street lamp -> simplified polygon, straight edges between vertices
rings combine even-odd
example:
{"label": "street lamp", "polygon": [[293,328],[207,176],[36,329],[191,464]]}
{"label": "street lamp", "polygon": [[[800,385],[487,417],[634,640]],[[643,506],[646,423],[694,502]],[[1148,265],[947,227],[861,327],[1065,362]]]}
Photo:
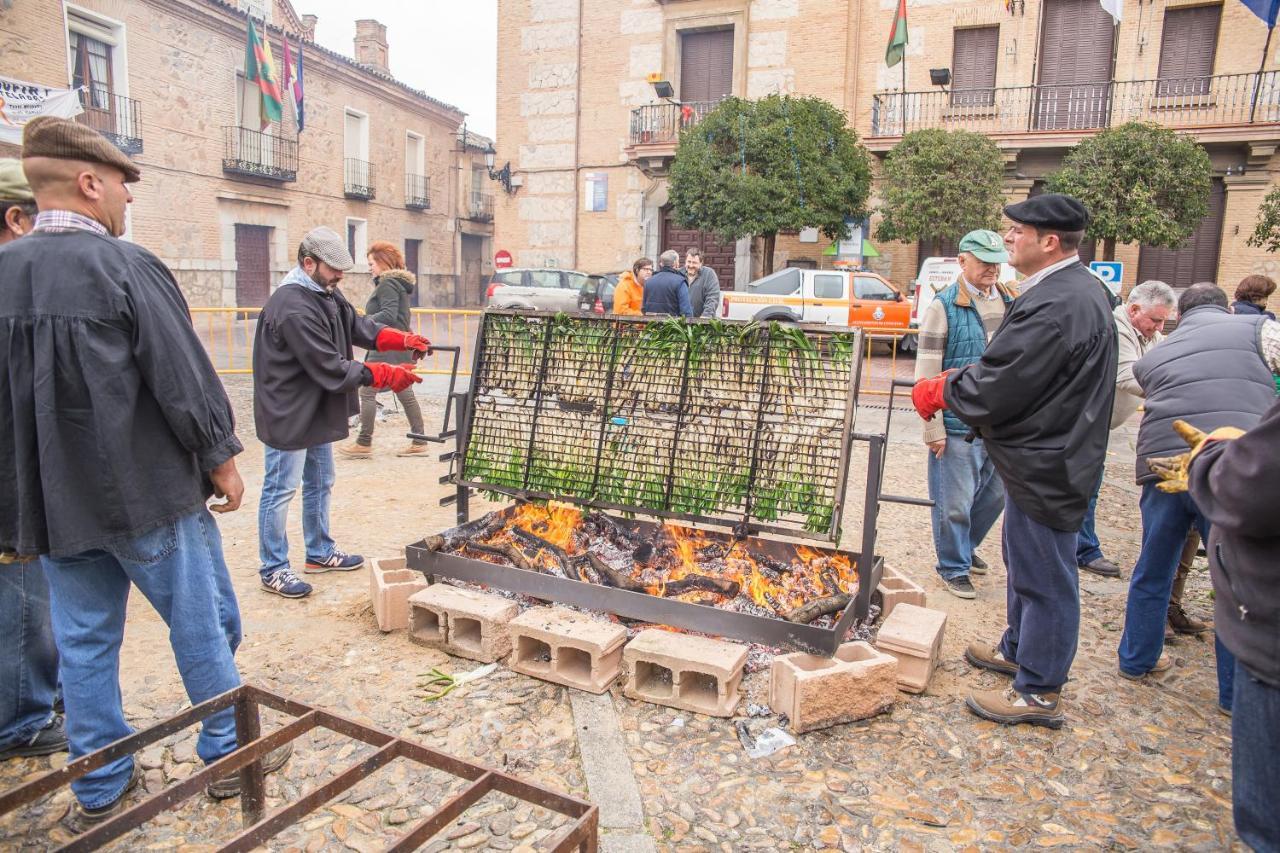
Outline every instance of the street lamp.
{"label": "street lamp", "polygon": [[514,194],[517,188],[512,185],[511,172],[509,160],[501,170],[495,171],[494,169],[496,150],[490,142],[485,151],[485,162],[490,179],[499,182],[508,194]]}

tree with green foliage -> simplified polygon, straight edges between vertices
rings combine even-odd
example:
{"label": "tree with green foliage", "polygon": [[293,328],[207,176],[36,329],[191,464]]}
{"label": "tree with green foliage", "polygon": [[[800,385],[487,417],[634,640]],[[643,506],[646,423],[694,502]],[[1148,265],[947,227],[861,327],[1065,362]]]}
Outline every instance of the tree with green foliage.
{"label": "tree with green foliage", "polygon": [[1062,169],[1048,177],[1047,189],[1078,198],[1088,209],[1091,217],[1086,239],[1103,241],[1103,260],[1114,260],[1116,242],[1175,249],[1184,244],[1207,213],[1211,182],[1211,164],[1206,151],[1191,139],[1151,123],[1132,122],[1105,130],[1080,142],[1064,159]]}
{"label": "tree with green foliage", "polygon": [[1002,192],[1003,156],[993,141],[980,134],[961,130],[924,129],[907,134],[886,156],[882,170],[880,220],[876,233],[878,240],[923,241],[929,243],[930,255],[940,255],[942,239],[957,239],[975,228],[998,228],[1004,201]]}
{"label": "tree with green foliage", "polygon": [[1264,248],[1267,252],[1274,252],[1280,250],[1280,186],[1272,188],[1265,197],[1259,209],[1257,223],[1253,232],[1247,241],[1248,246]]}
{"label": "tree with green foliage", "polygon": [[727,241],[760,234],[764,242],[764,273],[771,274],[777,232],[814,227],[831,240],[848,238],[845,218],[864,218],[870,186],[870,159],[847,124],[845,113],[820,98],[771,95],[754,102],[730,96],[695,124],[682,130],[671,172],[670,195],[675,220],[680,227],[710,231]]}

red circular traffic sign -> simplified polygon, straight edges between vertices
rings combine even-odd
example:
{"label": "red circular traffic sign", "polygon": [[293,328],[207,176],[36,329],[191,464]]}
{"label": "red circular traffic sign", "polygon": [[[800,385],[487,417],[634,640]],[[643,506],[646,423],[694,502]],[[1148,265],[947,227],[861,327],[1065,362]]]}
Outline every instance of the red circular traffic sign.
{"label": "red circular traffic sign", "polygon": [[494,266],[498,269],[506,269],[512,267],[513,263],[512,255],[507,250],[499,250],[494,257]]}

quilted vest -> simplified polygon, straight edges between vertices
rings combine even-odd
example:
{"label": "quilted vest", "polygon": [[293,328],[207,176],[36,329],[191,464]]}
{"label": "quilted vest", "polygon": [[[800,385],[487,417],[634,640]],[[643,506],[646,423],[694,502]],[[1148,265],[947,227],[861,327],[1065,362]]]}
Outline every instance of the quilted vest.
{"label": "quilted vest", "polygon": [[[957,301],[963,282],[958,280],[936,297],[944,307],[947,323],[947,340],[942,363],[943,370],[960,368],[980,360],[987,344],[987,335],[979,312],[972,304],[971,297],[968,305],[958,305]],[[943,411],[944,428],[948,434],[965,436],[972,429],[948,410]],[[1002,292],[1001,297],[1007,305],[1012,300]]]}

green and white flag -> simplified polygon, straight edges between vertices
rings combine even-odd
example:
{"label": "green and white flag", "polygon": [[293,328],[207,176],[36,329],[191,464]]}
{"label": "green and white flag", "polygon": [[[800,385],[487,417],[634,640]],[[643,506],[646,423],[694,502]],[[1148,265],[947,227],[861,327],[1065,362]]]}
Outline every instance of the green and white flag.
{"label": "green and white flag", "polygon": [[899,0],[885,56],[886,65],[892,67],[903,60],[908,39],[906,0]]}

